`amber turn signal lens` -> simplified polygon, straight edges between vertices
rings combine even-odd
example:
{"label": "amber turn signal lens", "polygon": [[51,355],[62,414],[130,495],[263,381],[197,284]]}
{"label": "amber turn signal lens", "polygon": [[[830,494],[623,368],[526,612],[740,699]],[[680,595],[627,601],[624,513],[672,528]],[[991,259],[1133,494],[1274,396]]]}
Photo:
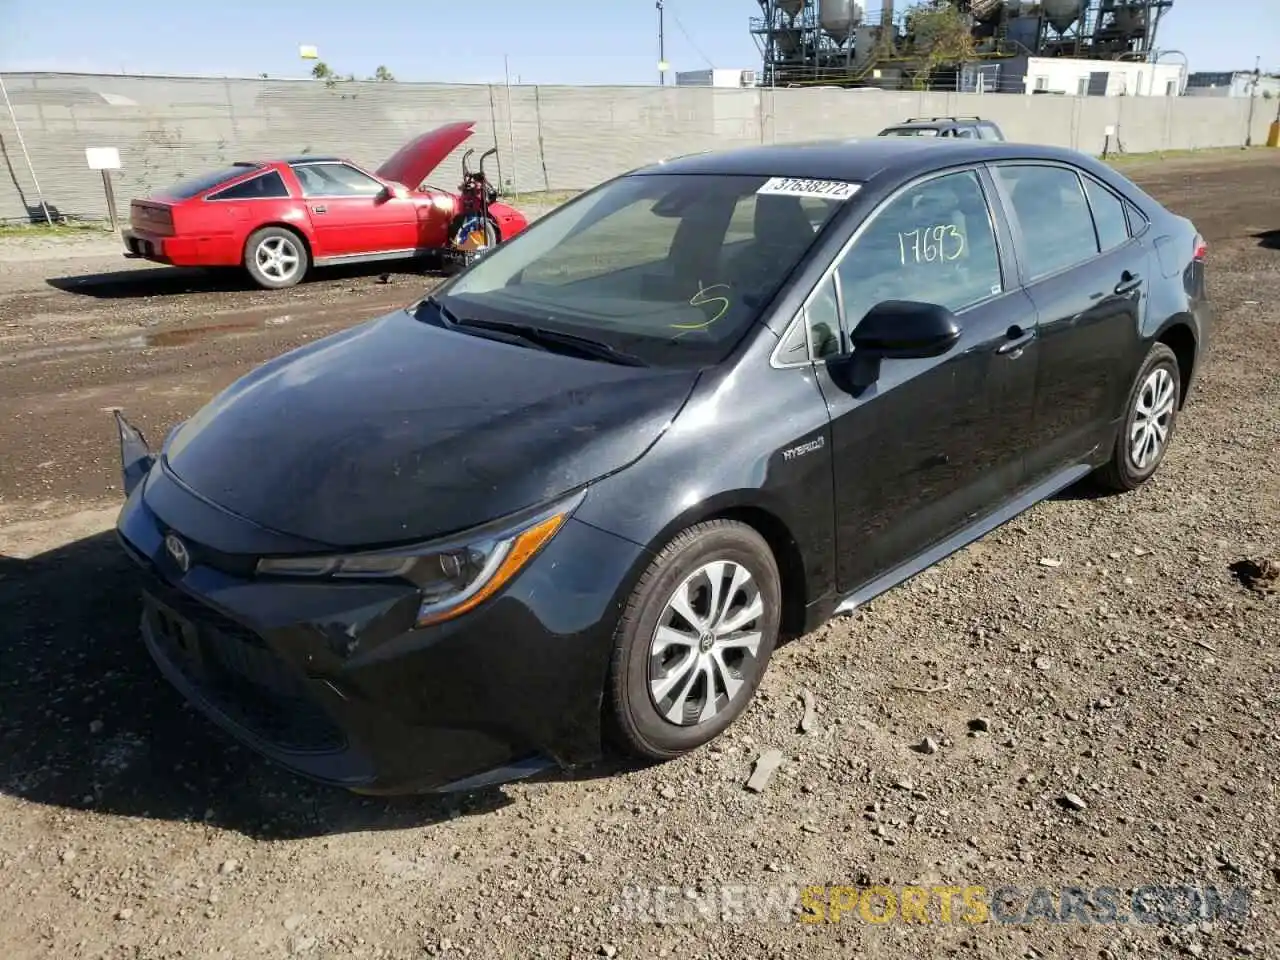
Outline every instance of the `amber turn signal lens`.
{"label": "amber turn signal lens", "polygon": [[515,536],[504,558],[495,573],[475,592],[456,605],[447,609],[434,611],[418,618],[417,626],[421,627],[435,624],[455,618],[478,606],[508,583],[555,534],[563,524],[568,514],[559,514],[543,520]]}

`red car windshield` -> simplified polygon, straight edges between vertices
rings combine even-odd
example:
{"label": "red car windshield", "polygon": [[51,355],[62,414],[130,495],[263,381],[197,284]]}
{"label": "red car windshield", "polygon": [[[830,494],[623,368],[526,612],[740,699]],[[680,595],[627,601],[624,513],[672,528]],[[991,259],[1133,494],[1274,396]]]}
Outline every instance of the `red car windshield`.
{"label": "red car windshield", "polygon": [[158,192],[154,196],[159,199],[180,200],[190,199],[233,179],[244,175],[256,168],[256,165],[246,164],[238,164],[227,168],[183,180],[172,186]]}

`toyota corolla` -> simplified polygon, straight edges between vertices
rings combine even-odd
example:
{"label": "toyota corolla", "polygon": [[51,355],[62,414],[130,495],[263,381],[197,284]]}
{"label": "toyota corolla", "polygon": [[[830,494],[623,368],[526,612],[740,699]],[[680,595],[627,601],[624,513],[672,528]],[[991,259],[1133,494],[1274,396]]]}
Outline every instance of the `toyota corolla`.
{"label": "toyota corolla", "polygon": [[1130,491],[1157,472],[1202,359],[1209,330],[1204,243],[1195,228],[1108,167],[1075,152],[1019,145],[885,138],[865,142],[755,148],[674,159],[613,179],[558,209],[412,305],[274,359],[226,389],[152,451],[123,415],[118,416],[127,499],[118,522],[119,539],[144,572],[142,638],[164,675],[214,721],[270,758],[324,782],[373,793],[463,789],[596,760],[610,740],[643,759],[673,758],[716,738],[748,706],[779,638],[799,635],[889,589],[1077,480]]}

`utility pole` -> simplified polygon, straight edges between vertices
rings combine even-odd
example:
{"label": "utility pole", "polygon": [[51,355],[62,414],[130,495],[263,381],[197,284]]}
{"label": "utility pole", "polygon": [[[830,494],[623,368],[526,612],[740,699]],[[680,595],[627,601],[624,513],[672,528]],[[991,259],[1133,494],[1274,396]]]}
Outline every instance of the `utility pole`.
{"label": "utility pole", "polygon": [[665,87],[667,66],[665,55],[665,27],[664,0],[656,0],[656,7],[658,14],[658,41],[660,84]]}
{"label": "utility pole", "polygon": [[1253,144],[1252,131],[1254,116],[1260,78],[1260,69],[1261,57],[1257,56],[1255,70],[1253,74],[1253,82],[1249,97],[1248,130],[1246,138],[1246,148],[1250,148]]}

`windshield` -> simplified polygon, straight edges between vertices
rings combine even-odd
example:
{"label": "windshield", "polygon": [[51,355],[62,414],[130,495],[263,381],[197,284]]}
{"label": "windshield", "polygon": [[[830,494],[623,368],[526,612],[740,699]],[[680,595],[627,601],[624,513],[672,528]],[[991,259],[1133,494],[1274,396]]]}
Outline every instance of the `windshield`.
{"label": "windshield", "polygon": [[250,164],[241,164],[180,181],[176,184],[154,194],[158,198],[182,200],[189,199],[230,180],[244,175],[257,167]]}
{"label": "windshield", "polygon": [[904,136],[935,137],[939,135],[939,131],[935,128],[927,128],[906,127],[902,128],[889,128],[882,132],[879,136]]}
{"label": "windshield", "polygon": [[[763,176],[629,175],[610,182],[537,221],[514,239],[497,247],[436,294],[448,312],[461,320],[516,322],[596,340],[654,365],[690,366],[721,362],[758,318],[856,185],[829,181],[805,181]],[[423,320],[435,313],[424,308]]]}

